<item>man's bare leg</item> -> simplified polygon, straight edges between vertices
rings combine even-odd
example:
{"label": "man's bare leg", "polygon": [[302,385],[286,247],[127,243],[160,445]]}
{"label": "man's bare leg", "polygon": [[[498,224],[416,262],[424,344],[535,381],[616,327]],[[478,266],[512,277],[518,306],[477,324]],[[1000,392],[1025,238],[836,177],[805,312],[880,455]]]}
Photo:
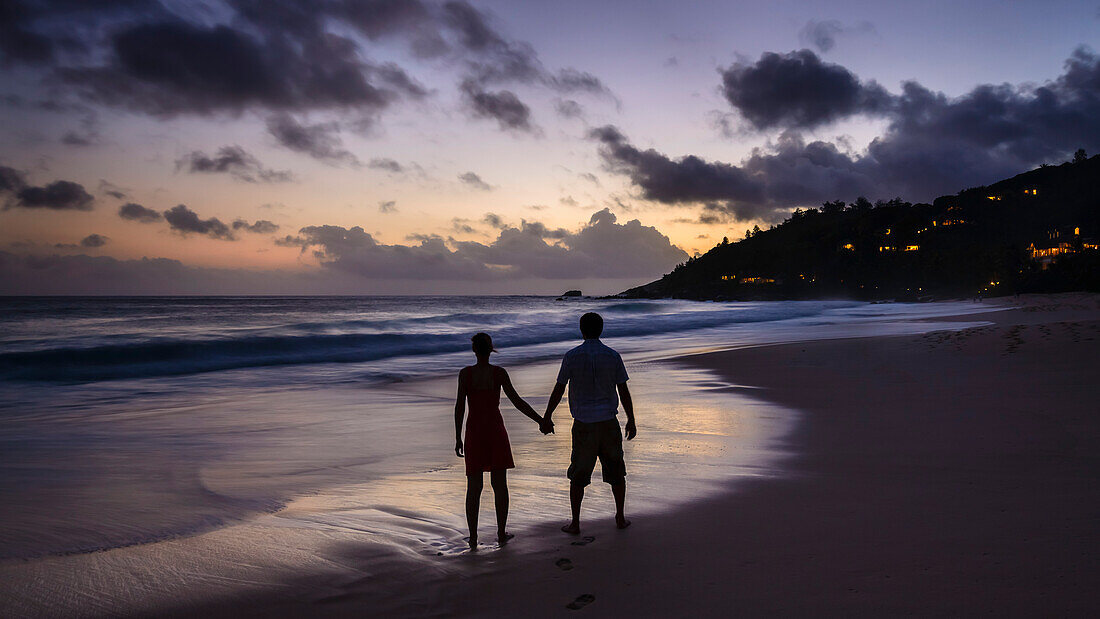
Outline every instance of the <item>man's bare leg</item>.
{"label": "man's bare leg", "polygon": [[570,502],[571,506],[572,520],[569,524],[562,527],[562,531],[572,534],[579,534],[580,530],[579,521],[581,504],[584,496],[584,485],[570,482]]}
{"label": "man's bare leg", "polygon": [[624,529],[630,526],[631,522],[624,517],[624,510],[626,486],[625,481],[620,483],[611,485],[612,490],[616,506],[616,516],[615,516],[617,528]]}

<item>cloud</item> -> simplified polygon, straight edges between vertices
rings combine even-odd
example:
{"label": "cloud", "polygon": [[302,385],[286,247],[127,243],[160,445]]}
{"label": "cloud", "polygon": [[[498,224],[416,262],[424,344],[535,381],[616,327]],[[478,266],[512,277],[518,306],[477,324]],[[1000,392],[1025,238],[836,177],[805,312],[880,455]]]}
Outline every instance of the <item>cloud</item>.
{"label": "cloud", "polygon": [[[900,195],[917,202],[1010,176],[1045,162],[1062,159],[1078,148],[1100,150],[1100,56],[1080,48],[1066,61],[1064,74],[1041,85],[981,85],[954,99],[907,81],[898,95],[887,94],[889,105],[873,105],[887,120],[886,130],[860,153],[827,141],[806,141],[797,131],[813,119],[841,119],[840,110],[810,112],[801,94],[762,123],[792,127],[736,164],[706,160],[690,154],[675,159],[654,149],[642,150],[632,145],[614,126],[595,128],[589,136],[600,144],[600,153],[608,169],[629,178],[643,198],[657,202],[701,208],[700,222],[715,223],[753,219],[776,220],[795,207],[816,206],[829,199],[851,200],[860,195],[887,199]],[[840,66],[824,73],[841,76],[840,81],[861,89],[866,86]],[[813,55],[810,51],[797,52],[796,64]],[[821,66],[817,60],[804,62],[803,68]],[[858,106],[847,113],[861,113]]]}
{"label": "cloud", "polygon": [[721,72],[723,94],[727,100],[751,126],[757,129],[768,129],[776,127],[811,129],[854,114],[880,114],[887,111],[891,102],[891,96],[874,81],[864,83],[844,67],[823,62],[811,51],[806,49],[783,54],[765,52],[756,63],[737,63]]}
{"label": "cloud", "polygon": [[606,209],[594,214],[588,224],[573,232],[560,228],[552,229],[539,222],[522,222],[520,227],[504,226],[493,242],[453,241],[450,246],[440,237],[433,235],[416,235],[417,245],[388,245],[380,243],[359,227],[315,226],[303,228],[293,240],[305,251],[312,248],[326,268],[370,279],[422,279],[492,280],[522,278],[575,279],[580,276],[601,278],[648,277],[664,272],[688,256],[685,252],[671,244],[668,237],[636,220],[618,225],[615,215]]}
{"label": "cloud", "polygon": [[584,118],[584,111],[582,106],[576,101],[569,99],[565,100],[559,99],[555,101],[555,110],[562,118]]}
{"label": "cloud", "polygon": [[180,204],[164,212],[164,217],[171,229],[175,230],[185,236],[192,233],[199,234],[222,240],[237,240],[228,226],[216,218],[203,220],[193,211],[184,205]]}
{"label": "cloud", "polygon": [[369,161],[368,168],[382,170],[393,173],[400,173],[404,171],[404,167],[400,163],[393,159],[387,158],[374,158]]}
{"label": "cloud", "polygon": [[482,221],[494,228],[500,229],[506,227],[502,217],[497,214],[489,212],[484,215]]}
{"label": "cloud", "polygon": [[6,166],[0,166],[0,193],[14,193],[25,187],[27,184],[25,176],[22,172]]}
{"label": "cloud", "polygon": [[194,151],[176,161],[176,170],[185,169],[191,173],[226,173],[238,180],[246,182],[284,182],[292,180],[292,174],[288,171],[280,171],[265,168],[256,157],[252,155],[239,146],[222,146],[212,158],[201,151]]}
{"label": "cloud", "polygon": [[468,80],[462,84],[461,89],[472,113],[475,117],[496,120],[501,129],[537,134],[541,131],[532,124],[530,108],[519,99],[513,92],[506,90],[492,92],[484,90],[474,80]]}
{"label": "cloud", "polygon": [[458,294],[476,292],[501,293],[558,291],[562,282],[601,282],[617,291],[642,279],[657,277],[688,257],[657,230],[634,220],[621,225],[607,209],[594,214],[587,224],[574,231],[548,228],[540,222],[523,222],[520,227],[505,227],[491,243],[451,241],[436,235],[409,235],[414,244],[383,244],[358,227],[310,226],[276,241],[276,245],[294,247],[321,262],[319,268],[306,266],[300,272],[201,268],[162,258],[127,260],[85,255],[19,255],[0,251],[0,294],[337,294],[441,292]]}
{"label": "cloud", "polygon": [[581,71],[571,68],[566,68],[561,70],[555,75],[549,78],[552,86],[558,91],[567,93],[578,92],[583,92],[606,95],[614,99],[610,91],[600,79],[590,73]]}
{"label": "cloud", "polygon": [[619,130],[611,125],[591,130],[589,136],[601,143],[601,156],[612,171],[625,174],[642,190],[643,198],[671,204],[715,200],[736,200],[757,202],[763,199],[763,189],[758,181],[736,166],[722,163],[709,163],[697,157],[689,155],[675,161],[653,149],[642,151],[631,145]]}
{"label": "cloud", "polygon": [[396,201],[392,200],[384,201],[379,203],[378,208],[379,212],[383,214],[388,214],[397,212]]}
{"label": "cloud", "polygon": [[484,181],[480,176],[473,172],[469,171],[459,175],[458,179],[465,184],[482,191],[490,191],[494,188]]}
{"label": "cloud", "polygon": [[118,213],[120,218],[143,223],[153,223],[161,220],[162,216],[159,212],[136,203],[127,203],[119,207]]}
{"label": "cloud", "polygon": [[[197,24],[178,18],[165,18],[154,22],[126,24],[109,37],[103,65],[59,67],[55,73],[57,80],[71,87],[85,100],[157,115],[237,113],[250,108],[274,110],[353,109],[374,115],[402,96],[421,96],[422,90],[397,67],[376,65],[361,60],[358,46],[352,39],[325,31],[318,20],[312,19],[295,24],[253,20],[251,29],[219,24]],[[237,2],[238,9],[250,3]]]}
{"label": "cloud", "polygon": [[360,165],[358,157],[343,148],[339,134],[339,125],[335,123],[323,123],[311,125],[302,124],[288,114],[277,114],[267,118],[267,130],[283,146],[291,150],[303,153],[329,164],[347,164],[353,166]]}
{"label": "cloud", "polygon": [[241,230],[246,232],[262,234],[272,234],[278,231],[280,227],[269,220],[258,220],[251,224],[242,219],[235,219],[232,224],[232,230]]}
{"label": "cloud", "polygon": [[122,200],[127,198],[126,190],[111,183],[101,178],[97,190],[98,191],[108,196],[118,200]]}
{"label": "cloud", "polygon": [[[229,0],[213,6],[172,3],[169,8],[154,0],[130,0],[114,2],[26,2],[7,0],[0,26],[0,61],[25,65],[43,73],[51,90],[62,97],[162,117],[182,115],[237,116],[245,112],[305,114],[315,112],[339,114],[354,126],[368,126],[393,106],[432,95],[401,66],[372,58],[376,51],[395,42],[407,46],[410,60],[431,63],[438,69],[457,70],[459,83],[476,83],[465,103],[478,106],[476,114],[511,114],[501,126],[515,129],[516,94],[498,87],[505,84],[537,85],[561,93],[585,93],[615,98],[597,76],[568,66],[553,72],[544,67],[531,44],[504,36],[485,12],[463,1],[391,0],[278,0]],[[85,143],[89,137],[73,132],[68,142]],[[486,97],[497,100],[498,106],[487,104]]]}
{"label": "cloud", "polygon": [[10,167],[0,166],[0,194],[8,194],[3,209],[16,208],[85,211],[93,210],[94,197],[88,193],[82,185],[71,181],[55,181],[44,186],[30,186],[21,172]]}
{"label": "cloud", "polygon": [[107,243],[109,239],[108,237],[92,233],[80,241],[80,246],[86,248],[98,248],[103,246]]}
{"label": "cloud", "polygon": [[815,47],[819,51],[823,53],[831,51],[835,46],[838,38],[852,34],[868,34],[876,32],[874,25],[866,21],[862,21],[853,26],[847,26],[836,20],[829,20],[819,21],[811,18],[799,32],[799,40],[804,45]]}

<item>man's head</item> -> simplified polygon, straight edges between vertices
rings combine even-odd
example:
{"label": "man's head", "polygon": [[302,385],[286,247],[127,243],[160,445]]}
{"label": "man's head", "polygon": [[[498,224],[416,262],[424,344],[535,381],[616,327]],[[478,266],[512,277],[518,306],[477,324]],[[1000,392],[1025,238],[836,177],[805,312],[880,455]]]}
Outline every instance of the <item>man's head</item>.
{"label": "man's head", "polygon": [[580,329],[584,339],[598,339],[602,333],[603,327],[603,319],[598,313],[590,312],[583,315],[580,319]]}

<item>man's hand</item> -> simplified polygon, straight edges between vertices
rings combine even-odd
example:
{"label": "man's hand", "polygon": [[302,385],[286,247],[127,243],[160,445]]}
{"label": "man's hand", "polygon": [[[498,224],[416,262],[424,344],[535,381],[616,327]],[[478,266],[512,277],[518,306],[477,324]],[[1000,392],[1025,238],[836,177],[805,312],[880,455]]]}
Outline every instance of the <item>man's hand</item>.
{"label": "man's hand", "polygon": [[637,435],[637,431],[635,421],[632,419],[626,423],[625,428],[625,434],[627,440],[632,440]]}
{"label": "man's hand", "polygon": [[543,435],[554,433],[554,425],[552,421],[546,417],[542,417],[539,423],[539,428]]}
{"label": "man's hand", "polygon": [[455,452],[458,457],[463,458],[464,456],[464,447],[462,439],[456,439],[455,448]]}

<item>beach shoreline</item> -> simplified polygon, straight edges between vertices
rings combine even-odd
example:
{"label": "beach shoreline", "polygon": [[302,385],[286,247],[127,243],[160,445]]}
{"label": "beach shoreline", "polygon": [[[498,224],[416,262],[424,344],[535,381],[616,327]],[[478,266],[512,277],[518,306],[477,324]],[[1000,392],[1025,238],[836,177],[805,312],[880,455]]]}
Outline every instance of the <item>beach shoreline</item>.
{"label": "beach shoreline", "polygon": [[[98,554],[112,574],[134,573],[166,551],[190,573],[201,574],[213,557],[224,571],[188,581],[192,590],[166,606],[147,605],[138,579],[130,601],[102,600],[104,614],[125,607],[135,614],[234,616],[370,615],[389,616],[558,616],[572,612],[564,606],[583,594],[596,596],[587,611],[606,616],[757,614],[1050,614],[1087,615],[1099,607],[1089,590],[1097,579],[1097,492],[1088,488],[1100,423],[1087,417],[1096,396],[1096,338],[1100,333],[1100,296],[1076,294],[991,301],[989,313],[960,315],[958,321],[987,325],[915,335],[844,338],[738,348],[645,362],[674,371],[698,372],[724,381],[717,392],[749,397],[799,419],[774,447],[785,453],[780,469],[722,482],[700,499],[654,511],[628,492],[628,513],[642,514],[628,531],[615,531],[604,484],[594,483],[585,504],[581,545],[559,531],[553,518],[533,525],[515,522],[522,534],[508,549],[471,556],[409,557],[409,549],[374,541],[353,510],[338,507],[322,532],[302,525],[317,513],[311,497],[291,503],[289,510],[194,537]],[[515,503],[539,484],[562,498],[561,515],[568,513],[560,471],[543,471],[512,489]],[[278,565],[283,575],[275,585],[248,586],[254,564],[225,570],[235,562]],[[67,557],[28,562],[20,577],[46,580]],[[646,401],[638,400],[640,441],[658,440],[646,420]],[[249,544],[275,531],[283,538],[258,548]],[[1057,527],[1044,527],[1044,510],[1057,515]],[[226,594],[226,581],[239,578],[239,593]],[[451,513],[441,523],[456,527],[460,516]],[[492,499],[483,495],[483,518]]]}

